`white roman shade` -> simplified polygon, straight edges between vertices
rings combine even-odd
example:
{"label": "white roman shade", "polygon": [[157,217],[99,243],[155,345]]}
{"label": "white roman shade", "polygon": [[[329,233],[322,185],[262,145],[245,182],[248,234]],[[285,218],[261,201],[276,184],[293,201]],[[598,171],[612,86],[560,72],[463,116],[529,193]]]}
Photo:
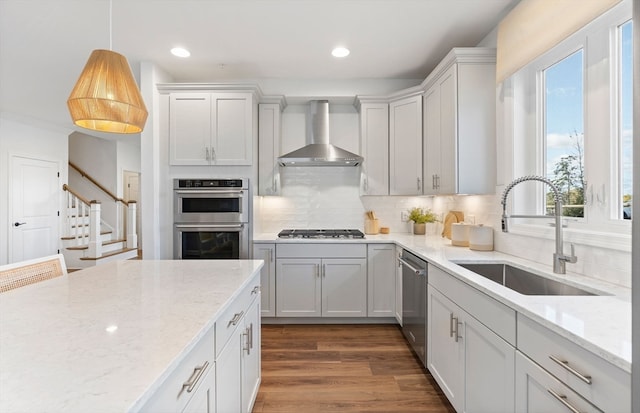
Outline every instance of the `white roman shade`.
{"label": "white roman shade", "polygon": [[497,44],[497,57],[496,80],[499,83],[536,58],[554,46],[621,1],[622,0],[523,0],[501,21],[498,27]]}

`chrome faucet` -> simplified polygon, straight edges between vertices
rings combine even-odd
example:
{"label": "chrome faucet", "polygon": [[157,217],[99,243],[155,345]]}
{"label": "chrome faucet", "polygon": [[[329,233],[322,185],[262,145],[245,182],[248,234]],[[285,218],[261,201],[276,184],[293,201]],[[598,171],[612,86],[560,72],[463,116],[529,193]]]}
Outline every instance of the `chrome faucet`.
{"label": "chrome faucet", "polygon": [[562,217],[562,203],[559,189],[549,179],[539,176],[523,176],[512,181],[505,189],[503,193],[501,202],[503,210],[502,215],[502,232],[508,232],[508,218],[550,218],[545,215],[507,215],[506,210],[507,198],[509,193],[516,185],[526,181],[538,181],[546,184],[552,189],[555,205],[555,237],[556,251],[553,255],[553,272],[559,274],[566,274],[566,262],[573,263],[577,262],[577,258],[575,255],[574,245],[571,243],[571,256],[564,255],[563,248]]}

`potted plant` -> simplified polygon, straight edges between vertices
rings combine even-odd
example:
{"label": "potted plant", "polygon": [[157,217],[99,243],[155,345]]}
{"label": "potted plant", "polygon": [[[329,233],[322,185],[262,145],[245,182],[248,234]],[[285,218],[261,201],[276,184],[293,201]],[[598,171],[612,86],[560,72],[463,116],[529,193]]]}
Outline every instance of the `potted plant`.
{"label": "potted plant", "polygon": [[413,233],[417,235],[424,235],[426,231],[426,224],[431,223],[437,223],[437,215],[429,209],[426,209],[418,207],[413,207],[415,208],[410,209],[408,219],[413,222]]}

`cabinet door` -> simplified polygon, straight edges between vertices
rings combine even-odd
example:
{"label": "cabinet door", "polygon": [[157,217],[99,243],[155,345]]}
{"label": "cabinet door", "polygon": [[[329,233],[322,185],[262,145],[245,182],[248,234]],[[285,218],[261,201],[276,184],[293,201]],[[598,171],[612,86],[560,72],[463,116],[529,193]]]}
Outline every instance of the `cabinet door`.
{"label": "cabinet door", "polygon": [[368,244],[367,267],[367,280],[368,308],[367,315],[370,317],[395,317],[396,285],[396,270],[395,245],[391,244]]}
{"label": "cabinet door", "polygon": [[[446,71],[438,81],[440,98],[440,143],[439,147],[440,151],[440,169],[437,179],[437,192],[441,194],[453,194],[458,192],[457,178],[458,166],[458,154],[457,135],[458,131],[457,102],[457,92],[456,71],[457,65],[454,65]],[[493,122],[493,119],[487,120]]]}
{"label": "cabinet door", "polygon": [[253,259],[262,259],[266,262],[261,270],[261,301],[262,315],[269,317],[276,317],[276,291],[275,258],[275,244],[254,244],[253,253]]}
{"label": "cabinet door", "polygon": [[210,165],[209,161],[211,138],[211,98],[209,93],[171,93],[170,98],[170,127],[169,136],[170,148],[169,153],[171,165]]}
{"label": "cabinet door", "polygon": [[386,103],[362,103],[360,110],[360,152],[364,158],[362,166],[362,175],[361,195],[389,195],[389,105]]}
{"label": "cabinet door", "polygon": [[322,284],[322,316],[331,317],[363,317],[367,315],[367,273],[366,258],[360,259],[323,259],[321,264]]}
{"label": "cabinet door", "polygon": [[464,319],[463,324],[460,325],[461,337],[459,341],[464,348],[464,369],[462,373],[464,378],[464,411],[469,413],[476,412],[509,413],[514,411],[514,391],[515,348],[498,336],[477,320],[466,313],[460,314]]}
{"label": "cabinet door", "polygon": [[252,147],[253,129],[252,108],[253,102],[251,94],[237,93],[214,93],[212,97],[212,125],[211,144],[212,148],[211,159],[213,165],[252,165]]}
{"label": "cabinet door", "polygon": [[389,176],[390,184],[389,195],[422,195],[422,96],[419,95],[389,103],[390,158],[389,163],[390,167]]}
{"label": "cabinet door", "polygon": [[280,156],[281,128],[281,110],[279,104],[259,104],[258,135],[258,195],[280,195],[279,168],[276,157]]}
{"label": "cabinet door", "polygon": [[456,330],[459,331],[461,322],[458,315],[461,310],[453,303],[430,285],[428,285],[428,306],[427,365],[429,370],[443,391],[450,402],[458,412],[462,412],[464,406],[463,383],[461,375],[463,358],[462,351],[462,346],[458,345],[461,337],[455,338]]}
{"label": "cabinet door", "polygon": [[515,411],[526,413],[542,413],[566,411],[570,413],[572,405],[573,411],[586,412],[602,412],[547,372],[520,352],[516,352],[515,359]]}
{"label": "cabinet door", "polygon": [[320,277],[321,259],[294,259],[278,258],[276,264],[276,316],[281,317],[317,317],[321,316],[321,279]]}
{"label": "cabinet door", "polygon": [[246,413],[250,413],[257,395],[260,381],[261,361],[261,355],[260,314],[260,299],[256,298],[245,314],[244,319],[242,362],[242,412]]}
{"label": "cabinet door", "polygon": [[188,403],[182,411],[182,413],[215,413],[215,375],[213,366],[211,366],[202,378],[200,383],[191,397]]}
{"label": "cabinet door", "polygon": [[397,261],[396,257],[400,256],[402,252],[402,248],[396,245],[396,249],[393,261],[395,266],[395,276],[396,280],[395,287],[396,291],[395,296],[396,296],[395,305],[395,317],[401,327],[403,324],[403,291],[402,268]]}
{"label": "cabinet door", "polygon": [[241,328],[237,328],[216,360],[216,378],[215,382],[216,388],[216,412],[241,412],[242,402],[242,396],[241,387],[242,383],[241,366],[242,351],[241,338]]}
{"label": "cabinet door", "polygon": [[430,195],[439,193],[437,185],[437,180],[440,173],[441,161],[440,147],[441,135],[440,98],[440,86],[437,82],[425,93],[424,102],[424,166],[424,194]]}

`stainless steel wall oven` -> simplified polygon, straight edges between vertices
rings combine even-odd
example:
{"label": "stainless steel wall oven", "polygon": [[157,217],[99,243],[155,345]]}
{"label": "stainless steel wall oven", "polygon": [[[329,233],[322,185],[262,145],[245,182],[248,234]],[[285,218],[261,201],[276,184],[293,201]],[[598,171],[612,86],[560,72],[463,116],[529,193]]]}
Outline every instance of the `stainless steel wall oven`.
{"label": "stainless steel wall oven", "polygon": [[174,259],[249,259],[249,249],[251,242],[251,199],[248,179],[174,179]]}

